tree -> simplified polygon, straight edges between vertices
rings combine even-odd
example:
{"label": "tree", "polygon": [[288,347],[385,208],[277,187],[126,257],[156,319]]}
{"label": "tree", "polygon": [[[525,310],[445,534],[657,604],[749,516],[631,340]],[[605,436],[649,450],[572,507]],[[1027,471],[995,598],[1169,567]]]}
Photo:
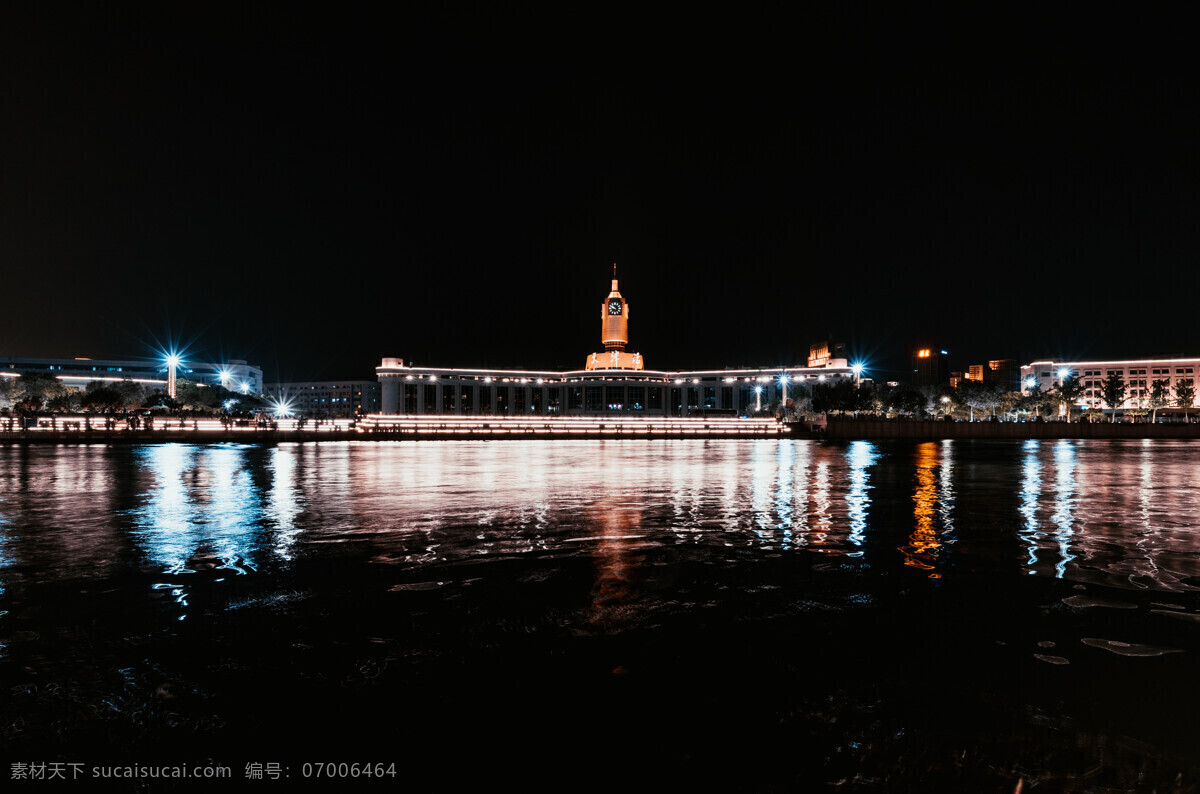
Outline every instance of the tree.
{"label": "tree", "polygon": [[1061,380],[1059,385],[1055,391],[1056,398],[1061,407],[1061,413],[1065,414],[1070,422],[1070,409],[1080,398],[1084,391],[1084,385],[1077,373],[1073,373]]}
{"label": "tree", "polygon": [[1101,393],[1104,403],[1109,406],[1112,412],[1110,421],[1115,422],[1116,409],[1124,402],[1127,387],[1123,377],[1119,371],[1112,371],[1101,383]]}
{"label": "tree", "polygon": [[1028,412],[1032,411],[1035,415],[1040,417],[1040,410],[1048,404],[1050,398],[1049,394],[1042,391],[1040,382],[1035,382],[1027,391],[1030,392],[1024,397],[1025,409]]}
{"label": "tree", "polygon": [[112,387],[120,393],[124,400],[124,408],[129,409],[136,409],[141,408],[148,404],[147,399],[150,390],[144,385],[127,380],[123,381],[116,383]]}
{"label": "tree", "polygon": [[970,420],[974,422],[974,410],[990,411],[994,414],[995,408],[1001,404],[1002,390],[999,384],[965,379],[959,382],[956,396],[959,402],[966,405],[970,412]]}
{"label": "tree", "polygon": [[81,407],[86,411],[98,413],[120,413],[126,405],[126,398],[122,391],[116,388],[100,384],[95,389],[92,385],[99,382],[88,383],[88,388],[81,400]]}
{"label": "tree", "polygon": [[54,376],[47,373],[37,372],[25,372],[20,375],[12,390],[12,400],[15,408],[23,412],[37,412],[43,410],[48,402],[66,393],[66,387]]}
{"label": "tree", "polygon": [[1181,407],[1185,409],[1185,422],[1188,418],[1188,410],[1193,405],[1195,397],[1195,387],[1192,379],[1183,379],[1177,382],[1175,389],[1176,397],[1176,406]]}
{"label": "tree", "polygon": [[1010,414],[1015,417],[1022,409],[1024,402],[1020,391],[1009,391],[1003,393],[1000,398],[1000,405],[1003,415],[1007,418]]}
{"label": "tree", "polygon": [[176,400],[184,410],[214,412],[221,405],[223,389],[219,391],[214,387],[210,387],[185,379],[177,380]]}
{"label": "tree", "polygon": [[843,412],[847,413],[867,410],[871,404],[872,395],[869,389],[865,387],[856,387],[852,380],[840,380],[829,383],[824,383],[814,386],[812,392],[812,410],[818,413],[837,412]]}
{"label": "tree", "polygon": [[902,387],[893,392],[887,399],[888,408],[899,413],[916,415],[920,413],[926,402],[925,396],[919,391],[910,387]]}
{"label": "tree", "polygon": [[1152,410],[1152,423],[1156,421],[1157,409],[1169,406],[1169,381],[1165,379],[1157,379],[1152,382],[1150,394],[1147,406]]}
{"label": "tree", "polygon": [[55,394],[46,401],[47,409],[53,412],[60,413],[73,413],[79,411],[81,393],[77,388],[65,387],[62,391]]}
{"label": "tree", "polygon": [[921,407],[924,414],[935,416],[944,416],[953,412],[956,406],[954,392],[946,385],[928,385],[920,387],[919,391],[925,400]]}

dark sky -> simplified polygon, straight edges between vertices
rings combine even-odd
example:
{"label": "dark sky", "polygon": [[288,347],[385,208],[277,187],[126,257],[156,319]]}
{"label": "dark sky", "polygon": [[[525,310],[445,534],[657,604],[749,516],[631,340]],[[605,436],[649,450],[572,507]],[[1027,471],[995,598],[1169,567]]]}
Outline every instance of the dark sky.
{"label": "dark sky", "polygon": [[955,369],[992,357],[1200,355],[1196,316],[1200,296],[1197,78],[1185,20],[1038,8],[959,12],[927,6],[836,2],[780,15],[691,11],[657,17],[608,5],[572,6],[563,13],[439,4],[382,13],[330,4],[309,13],[274,4],[46,4],[0,16],[0,353],[127,358],[174,339],[198,358],[247,358],[276,378],[371,376],[382,355],[441,365],[575,368],[599,345],[599,311],[614,260],[631,312],[631,345],[655,369],[801,362],[809,343],[830,335],[872,362],[878,377],[899,378],[912,344],[925,339],[952,352]]}

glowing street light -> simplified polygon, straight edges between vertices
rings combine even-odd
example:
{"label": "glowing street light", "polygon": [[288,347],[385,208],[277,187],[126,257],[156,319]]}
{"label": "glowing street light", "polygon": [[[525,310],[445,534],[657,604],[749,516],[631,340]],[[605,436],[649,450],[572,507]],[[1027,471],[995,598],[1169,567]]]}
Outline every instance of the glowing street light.
{"label": "glowing street light", "polygon": [[166,358],[166,364],[168,368],[168,394],[171,399],[176,398],[176,375],[180,362],[179,356],[174,353],[169,353]]}
{"label": "glowing street light", "polygon": [[857,362],[850,366],[855,376],[855,385],[857,389],[860,385],[861,381],[861,375],[864,369],[864,365],[860,362]]}
{"label": "glowing street light", "polygon": [[786,419],[786,406],[788,377],[785,372],[779,377],[779,381],[781,389],[781,408],[783,417]]}
{"label": "glowing street light", "polygon": [[226,369],[223,369],[218,372],[218,377],[220,384],[224,387],[228,388],[228,383],[231,377],[231,373]]}
{"label": "glowing street light", "polygon": [[243,382],[241,385],[241,392],[244,394],[249,394],[250,390],[250,384],[247,382]]}
{"label": "glowing street light", "polygon": [[756,396],[756,412],[761,412],[761,397],[763,389],[762,385],[756,385],[754,389]]}

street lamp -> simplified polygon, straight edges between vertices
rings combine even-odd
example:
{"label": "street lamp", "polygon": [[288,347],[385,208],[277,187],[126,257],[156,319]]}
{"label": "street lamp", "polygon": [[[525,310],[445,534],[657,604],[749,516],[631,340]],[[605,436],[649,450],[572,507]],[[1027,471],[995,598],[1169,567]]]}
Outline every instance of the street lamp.
{"label": "street lamp", "polygon": [[865,366],[861,362],[857,362],[850,366],[855,376],[855,384],[856,388],[859,388],[861,384],[861,375]]}
{"label": "street lamp", "polygon": [[781,414],[785,420],[786,418],[786,405],[788,377],[785,373],[780,376],[779,380],[781,388]]}
{"label": "street lamp", "polygon": [[756,385],[754,389],[756,396],[756,412],[761,412],[761,395],[764,388],[760,385]]}
{"label": "street lamp", "polygon": [[172,353],[167,355],[166,362],[168,369],[168,394],[171,399],[176,398],[176,372],[181,360],[178,355]]}

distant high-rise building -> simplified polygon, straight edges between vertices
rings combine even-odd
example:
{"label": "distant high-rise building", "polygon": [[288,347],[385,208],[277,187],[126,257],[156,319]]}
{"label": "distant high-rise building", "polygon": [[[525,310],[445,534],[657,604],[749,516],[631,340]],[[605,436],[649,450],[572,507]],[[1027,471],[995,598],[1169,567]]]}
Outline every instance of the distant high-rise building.
{"label": "distant high-rise building", "polygon": [[999,384],[1006,391],[1014,391],[1019,389],[1020,370],[1016,360],[1012,359],[989,360],[987,369],[983,372],[985,380]]}
{"label": "distant high-rise building", "polygon": [[912,385],[917,386],[932,386],[948,384],[950,379],[950,356],[947,350],[931,346],[922,346],[913,352],[912,363]]}

